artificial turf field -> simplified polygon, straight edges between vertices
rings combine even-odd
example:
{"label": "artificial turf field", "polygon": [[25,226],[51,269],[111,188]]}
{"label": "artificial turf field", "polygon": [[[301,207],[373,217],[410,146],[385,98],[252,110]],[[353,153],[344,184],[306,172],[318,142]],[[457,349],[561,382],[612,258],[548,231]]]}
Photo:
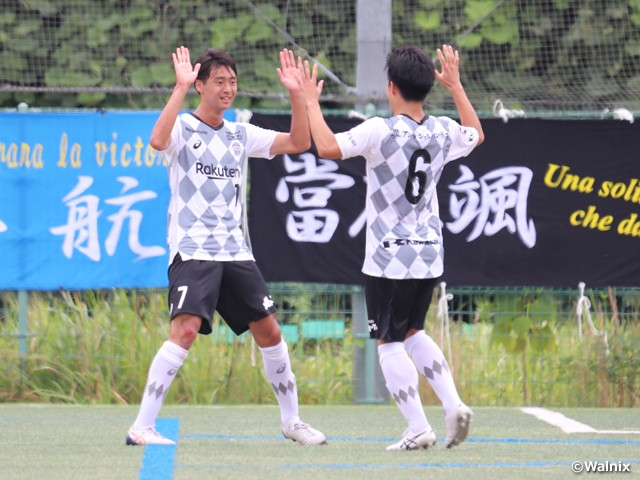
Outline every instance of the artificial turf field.
{"label": "artificial turf field", "polygon": [[[386,452],[385,447],[399,439],[405,424],[396,406],[327,406],[301,407],[301,418],[326,434],[329,442],[326,446],[306,447],[284,439],[279,432],[279,412],[277,406],[163,407],[157,430],[178,441],[177,446],[126,447],[125,434],[137,414],[137,406],[65,406],[0,404],[0,480],[43,479],[50,480],[155,479],[305,479],[471,479],[475,480],[575,478],[582,476],[601,478],[640,478],[640,434],[567,433],[516,408],[476,407],[470,439],[452,450],[444,447],[444,420],[441,408],[428,407],[424,410],[440,441],[433,449],[407,452]],[[572,409],[552,409],[598,430],[640,431],[640,409]],[[630,473],[573,473],[571,467],[574,461],[608,461],[612,463],[624,462],[630,465]]]}

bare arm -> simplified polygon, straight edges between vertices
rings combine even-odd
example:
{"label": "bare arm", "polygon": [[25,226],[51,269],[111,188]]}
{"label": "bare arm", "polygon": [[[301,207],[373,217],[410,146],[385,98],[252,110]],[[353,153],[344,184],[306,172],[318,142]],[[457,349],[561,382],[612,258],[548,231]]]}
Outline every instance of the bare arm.
{"label": "bare arm", "polygon": [[458,50],[454,51],[451,46],[443,45],[442,50],[438,49],[437,54],[440,61],[442,72],[435,71],[436,77],[451,93],[460,117],[460,121],[461,125],[475,128],[478,132],[479,136],[478,145],[484,142],[484,135],[480,121],[475,110],[471,104],[466,94],[460,81],[459,68],[459,57]]}
{"label": "bare arm", "polygon": [[319,156],[326,159],[338,159],[342,158],[342,152],[336,140],[335,136],[326,123],[322,113],[318,99],[322,91],[324,81],[317,82],[317,76],[318,68],[317,64],[310,71],[309,64],[306,60],[303,68],[300,68],[299,82],[306,106],[308,118],[312,136],[316,146]]}
{"label": "bare arm", "polygon": [[277,69],[279,80],[289,93],[292,111],[291,124],[291,128],[289,133],[278,133],[270,150],[270,154],[274,155],[286,153],[297,153],[309,150],[311,143],[308,121],[306,116],[304,99],[301,93],[297,78],[302,61],[298,56],[298,67],[296,67],[295,58],[292,51],[285,49],[280,52],[281,68]]}
{"label": "bare arm", "polygon": [[176,77],[176,85],[169,100],[163,109],[151,133],[150,143],[153,148],[159,151],[165,150],[171,144],[171,133],[185,97],[190,87],[194,83],[201,65],[197,64],[192,68],[188,49],[181,46],[172,55]]}

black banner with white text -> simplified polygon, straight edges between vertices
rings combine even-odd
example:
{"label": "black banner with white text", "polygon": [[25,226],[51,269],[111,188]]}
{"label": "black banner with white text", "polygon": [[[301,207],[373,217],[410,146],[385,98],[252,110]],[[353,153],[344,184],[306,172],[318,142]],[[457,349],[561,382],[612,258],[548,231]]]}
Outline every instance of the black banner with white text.
{"label": "black banner with white text", "polygon": [[[512,119],[506,124],[499,119],[482,120],[486,142],[468,156],[447,164],[437,186],[444,240],[445,258],[443,279],[450,285],[575,287],[582,281],[589,287],[640,285],[640,262],[635,258],[640,244],[640,125],[623,121],[601,120],[559,121],[532,119]],[[255,257],[266,280],[363,284],[363,276],[360,271],[364,258],[365,204],[366,184],[364,159],[332,160],[319,159],[313,149],[302,154],[277,156],[272,160],[250,159],[249,230]],[[254,115],[250,123],[279,131],[289,131],[290,116]],[[361,122],[353,119],[326,117],[333,132],[346,131]]]}

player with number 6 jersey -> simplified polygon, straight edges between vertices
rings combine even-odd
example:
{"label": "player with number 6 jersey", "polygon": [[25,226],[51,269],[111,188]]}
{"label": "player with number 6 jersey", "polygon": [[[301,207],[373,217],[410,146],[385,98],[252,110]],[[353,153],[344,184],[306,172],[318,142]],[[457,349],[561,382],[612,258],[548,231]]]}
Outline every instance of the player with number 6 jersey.
{"label": "player with number 6 jersey", "polygon": [[[398,442],[388,446],[386,450],[404,450],[425,449],[435,445],[436,437],[424,413],[419,392],[419,372],[426,378],[443,404],[447,430],[445,444],[449,448],[459,444],[467,437],[473,413],[460,399],[449,367],[440,348],[424,331],[424,323],[437,281],[444,271],[444,253],[436,187],[445,164],[469,153],[484,140],[481,124],[460,83],[458,52],[446,45],[437,52],[442,71],[436,70],[431,58],[418,47],[405,46],[395,48],[387,57],[387,98],[393,114],[392,118],[373,118],[348,131],[334,135],[325,122],[318,101],[324,81],[317,82],[317,64],[311,71],[307,62],[300,69],[299,81],[305,98],[312,136],[321,157],[329,159],[363,156],[366,160],[367,184],[366,212],[367,218],[366,249],[363,269],[370,336],[377,340],[380,365],[390,393],[409,425]],[[450,91],[460,116],[460,123],[446,117],[433,117],[424,113],[422,105],[436,78]]]}
{"label": "player with number 6 jersey", "polygon": [[440,277],[443,272],[443,253],[436,184],[446,163],[469,154],[478,143],[478,132],[473,128],[462,127],[456,122],[446,117],[436,117],[428,116],[417,121],[404,113],[387,119],[377,117],[368,120],[349,131],[335,135],[343,159],[361,156],[367,158],[366,167],[368,183],[366,204],[367,224],[366,252],[363,273],[371,276],[395,279],[419,279]]}

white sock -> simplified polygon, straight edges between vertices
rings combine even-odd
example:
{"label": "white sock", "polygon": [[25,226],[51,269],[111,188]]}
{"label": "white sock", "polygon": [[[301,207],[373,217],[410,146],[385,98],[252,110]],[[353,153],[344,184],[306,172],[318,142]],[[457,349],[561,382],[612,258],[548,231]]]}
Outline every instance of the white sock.
{"label": "white sock", "polygon": [[146,385],[138,415],[133,425],[133,430],[141,430],[155,425],[155,421],[163,402],[167,392],[178,370],[188,355],[188,351],[177,345],[166,340],[160,348],[150,366]]}
{"label": "white sock", "polygon": [[405,348],[415,363],[420,373],[424,375],[443,405],[445,415],[449,415],[453,410],[462,404],[462,402],[458,394],[451,372],[444,356],[441,350],[431,337],[426,334],[424,330],[421,330],[404,341]]}
{"label": "white sock", "polygon": [[290,359],[286,342],[282,339],[278,345],[272,347],[260,348],[262,354],[265,371],[273,389],[280,408],[282,424],[288,428],[292,421],[299,421],[298,402],[297,387],[295,377],[292,371]]}
{"label": "white sock", "polygon": [[403,415],[408,422],[410,429],[416,434],[430,428],[421,401],[418,390],[419,378],[415,365],[411,361],[401,342],[393,342],[377,346],[380,359],[380,363],[387,387]]}

